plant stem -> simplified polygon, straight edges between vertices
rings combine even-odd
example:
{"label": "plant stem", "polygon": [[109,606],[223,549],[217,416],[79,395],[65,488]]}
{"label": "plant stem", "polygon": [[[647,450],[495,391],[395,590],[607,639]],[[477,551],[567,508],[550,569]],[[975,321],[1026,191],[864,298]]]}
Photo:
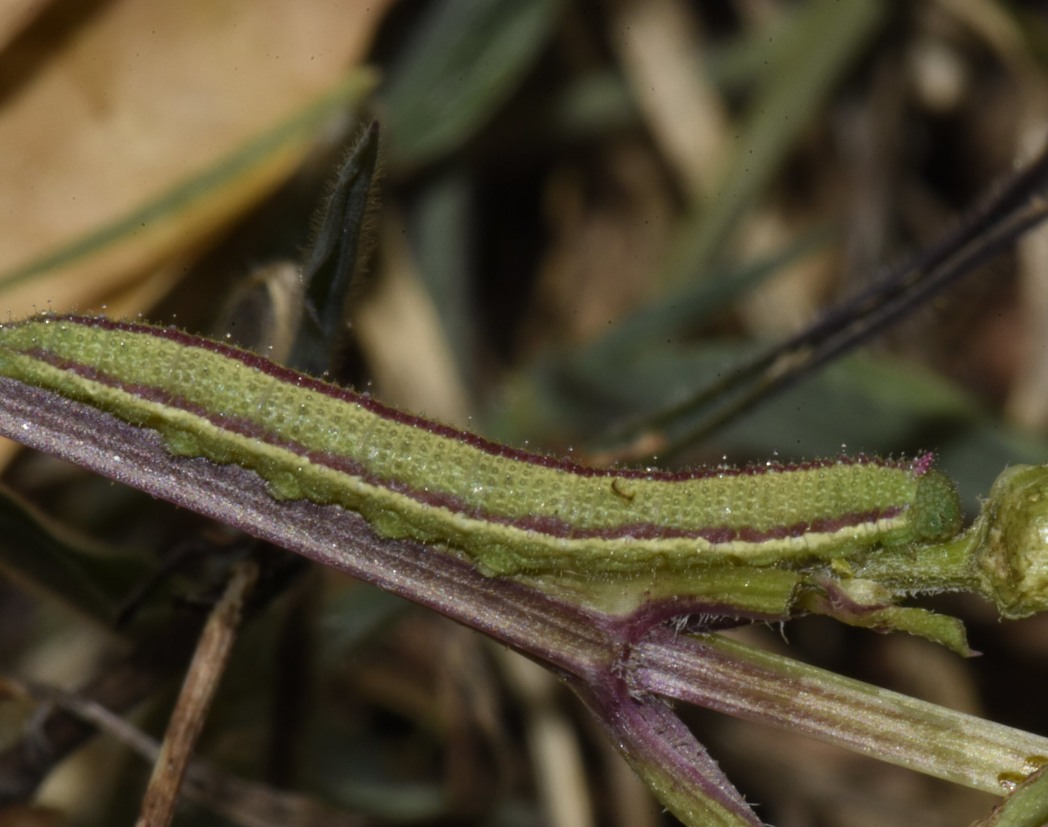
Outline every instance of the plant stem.
{"label": "plant stem", "polygon": [[894,764],[997,795],[1009,792],[1008,778],[1027,777],[1033,770],[1036,757],[1048,755],[1048,739],[883,689],[747,646],[720,635],[704,635],[693,639],[691,646],[682,646],[669,630],[653,630],[651,637],[634,647],[633,655],[638,665],[632,675],[636,691],[656,693],[750,720],[786,728]]}

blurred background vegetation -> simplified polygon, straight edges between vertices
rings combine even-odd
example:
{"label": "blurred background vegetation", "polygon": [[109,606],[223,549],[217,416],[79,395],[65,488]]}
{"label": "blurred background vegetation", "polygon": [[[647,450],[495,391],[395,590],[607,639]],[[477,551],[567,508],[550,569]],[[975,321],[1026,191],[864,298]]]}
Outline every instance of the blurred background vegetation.
{"label": "blurred background vegetation", "polygon": [[[266,265],[300,257],[310,238],[311,217],[342,152],[372,117],[381,123],[383,180],[338,376],[392,403],[517,444],[585,457],[602,455],[624,423],[646,422],[715,379],[756,346],[794,332],[950,227],[993,183],[1042,146],[1048,129],[1048,17],[1040,4],[983,0],[733,0],[448,0],[363,2],[23,0],[0,10],[0,306],[6,319],[47,308],[143,317],[221,336],[223,304]],[[669,824],[578,706],[550,677],[465,630],[328,572],[299,572],[241,639],[200,749],[215,764],[278,789],[301,791],[370,823],[524,825]],[[876,340],[672,458],[687,463],[935,450],[972,508],[1006,464],[1048,461],[1048,232],[1042,230]],[[51,460],[6,449],[8,483],[34,510],[32,520],[10,504],[0,558],[0,670],[71,688],[113,669],[152,633],[148,624],[114,630],[115,599],[183,549],[235,544],[227,532]],[[824,667],[1040,733],[1048,732],[1048,620],[1004,624],[981,602],[946,596],[936,605],[965,618],[980,658],[965,662],[924,642],[805,619],[751,638]],[[695,712],[695,730],[768,823],[791,825],[959,825],[986,814],[993,800],[782,733]],[[149,768],[106,734],[46,774],[37,802],[0,809],[0,826],[129,824]],[[183,607],[199,600],[208,566],[197,558],[155,601]],[[135,705],[135,725],[160,733],[178,681],[167,681]],[[0,751],[24,738],[31,704],[0,704]],[[205,807],[186,805],[180,824],[228,824]]]}

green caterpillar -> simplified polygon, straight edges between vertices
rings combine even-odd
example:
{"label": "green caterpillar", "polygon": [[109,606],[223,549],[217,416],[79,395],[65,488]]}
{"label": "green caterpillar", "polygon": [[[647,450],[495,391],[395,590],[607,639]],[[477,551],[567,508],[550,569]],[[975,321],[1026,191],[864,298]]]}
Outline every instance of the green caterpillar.
{"label": "green caterpillar", "polygon": [[908,461],[860,457],[787,465],[772,463],[741,468],[707,467],[677,472],[597,469],[504,446],[383,405],[368,397],[277,366],[254,354],[172,329],[98,318],[45,316],[0,327],[0,373],[96,406],[130,422],[159,430],[173,453],[241,465],[263,476],[275,497],[335,504],[362,514],[381,535],[442,544],[467,554],[486,575],[509,575],[588,570],[621,577],[731,565],[795,568],[883,547],[940,541],[960,530],[961,510],[951,481],[933,469],[930,453]]}

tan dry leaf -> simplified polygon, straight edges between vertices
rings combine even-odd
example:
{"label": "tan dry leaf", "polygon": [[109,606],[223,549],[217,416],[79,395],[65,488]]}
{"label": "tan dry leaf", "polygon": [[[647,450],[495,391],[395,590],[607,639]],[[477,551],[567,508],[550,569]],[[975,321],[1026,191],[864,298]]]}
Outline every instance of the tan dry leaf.
{"label": "tan dry leaf", "polygon": [[0,7],[0,50],[4,47],[15,37],[44,9],[49,5],[49,0],[8,0]]}
{"label": "tan dry leaf", "polygon": [[167,261],[170,277],[172,257],[191,255],[236,215],[273,188],[288,174],[308,147],[307,135],[291,141],[224,185],[101,248],[23,283],[3,287],[2,278],[130,214],[273,129],[336,88],[360,59],[391,0],[284,3],[280,0],[193,0],[168,4],[142,0],[115,0],[62,32],[56,23],[53,37],[36,22],[31,27],[33,37],[18,36],[0,57],[0,78],[4,64],[35,69],[16,83],[0,83],[0,308],[5,317],[23,315],[41,307],[86,309]]}

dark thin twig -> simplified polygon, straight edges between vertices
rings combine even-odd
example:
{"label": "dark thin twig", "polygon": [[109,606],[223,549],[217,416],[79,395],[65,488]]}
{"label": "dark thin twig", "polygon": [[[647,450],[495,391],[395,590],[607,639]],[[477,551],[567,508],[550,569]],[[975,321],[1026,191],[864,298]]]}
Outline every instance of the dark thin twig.
{"label": "dark thin twig", "polygon": [[[313,827],[358,827],[366,822],[362,817],[330,808],[309,797],[232,776],[201,760],[192,760],[187,769],[184,791],[186,797],[244,827],[285,827],[292,824]],[[161,752],[161,745],[104,705],[82,695],[31,681],[4,675],[0,679],[0,691],[27,695],[54,706],[109,735],[148,761],[156,762]]]}
{"label": "dark thin twig", "polygon": [[808,328],[738,366],[727,375],[662,414],[646,428],[666,428],[696,410],[715,407],[709,415],[659,448],[658,453],[663,458],[701,439],[775,393],[784,390],[821,365],[831,361],[869,339],[1013,244],[1022,234],[1048,217],[1048,146],[1032,162],[990,196],[976,210],[939,241],[890,271],[874,285],[841,305]]}

